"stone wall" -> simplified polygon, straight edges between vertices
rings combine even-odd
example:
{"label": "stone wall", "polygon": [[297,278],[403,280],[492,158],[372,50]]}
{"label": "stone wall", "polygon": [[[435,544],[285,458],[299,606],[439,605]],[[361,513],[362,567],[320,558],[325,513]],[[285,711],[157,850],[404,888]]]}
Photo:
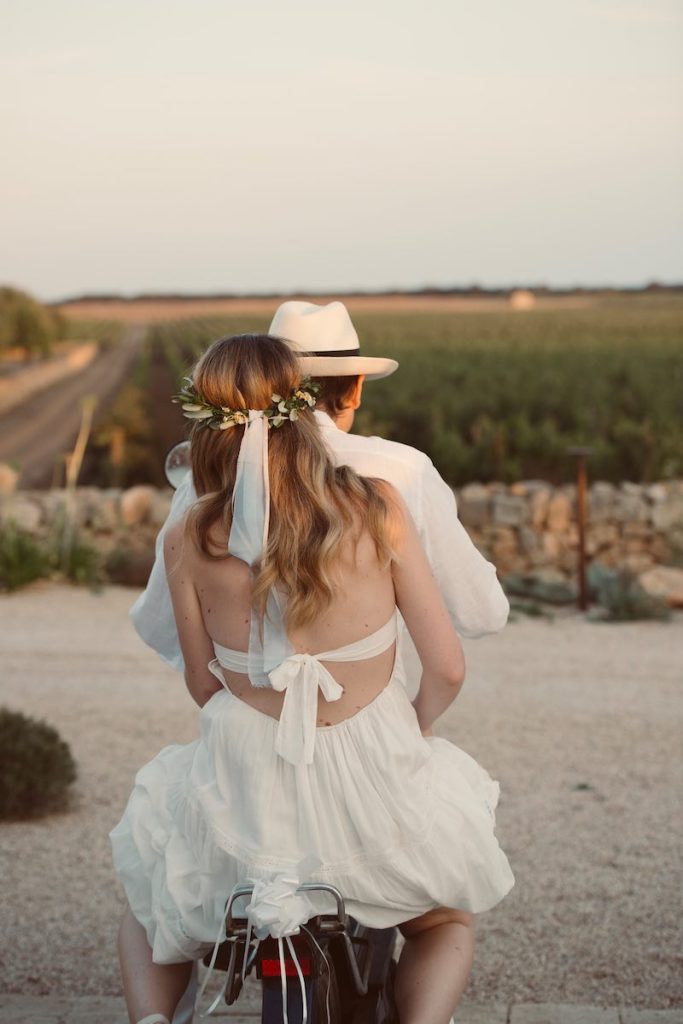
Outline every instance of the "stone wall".
{"label": "stone wall", "polygon": [[[522,481],[510,485],[472,483],[455,490],[460,519],[478,548],[495,564],[502,579],[509,574],[532,574],[549,580],[576,580],[578,529],[576,518],[576,489],[574,485],[554,487],[542,481]],[[589,559],[609,567],[626,568],[646,579],[657,566],[677,566],[676,574],[683,576],[683,480],[648,484],[592,482],[588,490],[587,552]],[[139,485],[124,491],[81,488],[76,492],[76,519],[82,534],[110,558],[123,551],[138,565],[127,582],[140,583],[152,562],[155,537],[169,510],[172,492]],[[35,536],[47,536],[63,510],[65,492],[57,491],[22,491],[0,495],[0,523],[12,519]]]}
{"label": "stone wall", "polygon": [[[553,487],[542,481],[522,481],[510,485],[473,483],[456,490],[460,518],[476,544],[496,565],[500,574],[551,567],[567,575],[574,574],[577,561],[578,537],[576,488],[574,484]],[[625,567],[638,574],[655,564],[683,563],[683,481],[671,481],[642,485],[626,482],[619,485],[597,481],[588,486],[586,548],[589,558],[610,567]]]}

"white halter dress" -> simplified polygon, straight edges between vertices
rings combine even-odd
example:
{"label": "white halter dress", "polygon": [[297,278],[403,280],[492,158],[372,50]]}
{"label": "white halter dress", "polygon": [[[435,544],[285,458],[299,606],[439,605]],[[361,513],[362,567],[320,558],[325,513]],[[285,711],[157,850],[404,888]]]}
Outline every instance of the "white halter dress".
{"label": "white halter dress", "polygon": [[498,903],[515,883],[510,866],[493,833],[499,786],[473,758],[443,738],[423,738],[407,694],[399,652],[388,685],[369,703],[339,724],[317,727],[318,693],[333,702],[344,691],[323,663],[360,662],[387,650],[396,639],[396,615],[375,633],[339,649],[312,654],[291,654],[269,673],[270,686],[286,692],[280,720],[265,714],[230,693],[219,666],[246,673],[247,654],[214,644],[216,658],[209,666],[223,685],[199,712],[201,737],[191,744],[168,746],[139,771],[123,817],[111,833],[114,863],[134,914],[146,929],[155,962],[168,963],[198,958],[212,948],[221,927],[225,903],[233,888],[250,880],[264,884],[280,879],[330,882],[341,890],[349,913],[368,926],[387,927],[403,922],[441,905],[481,913]]}

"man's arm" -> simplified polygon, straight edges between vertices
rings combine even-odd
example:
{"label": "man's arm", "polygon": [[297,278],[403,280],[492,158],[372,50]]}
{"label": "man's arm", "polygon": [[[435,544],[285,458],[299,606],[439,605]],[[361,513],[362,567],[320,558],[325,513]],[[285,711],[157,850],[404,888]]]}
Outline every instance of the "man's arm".
{"label": "man's arm", "polygon": [[168,516],[157,538],[154,564],[145,590],[136,601],[130,611],[130,616],[140,637],[160,655],[162,659],[180,672],[184,672],[185,666],[180,646],[171,597],[168,585],[164,557],[164,541],[168,529],[182,518],[187,510],[197,499],[191,473],[188,473],[175,492]]}
{"label": "man's arm", "polygon": [[422,541],[445,602],[457,631],[464,637],[476,637],[500,631],[507,622],[510,608],[508,600],[497,577],[495,566],[478,551],[458,517],[455,496],[431,462],[427,460],[420,482],[418,525]]}

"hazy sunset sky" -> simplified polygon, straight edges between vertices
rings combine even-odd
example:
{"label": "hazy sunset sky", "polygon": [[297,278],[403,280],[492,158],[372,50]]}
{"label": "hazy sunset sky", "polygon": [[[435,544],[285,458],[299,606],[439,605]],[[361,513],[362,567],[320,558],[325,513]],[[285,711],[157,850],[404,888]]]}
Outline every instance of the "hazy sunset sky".
{"label": "hazy sunset sky", "polygon": [[51,299],[87,292],[311,290],[481,284],[626,285],[683,280],[683,4],[677,0],[422,0],[347,0],[342,4],[216,0],[0,0],[0,214],[0,280]]}

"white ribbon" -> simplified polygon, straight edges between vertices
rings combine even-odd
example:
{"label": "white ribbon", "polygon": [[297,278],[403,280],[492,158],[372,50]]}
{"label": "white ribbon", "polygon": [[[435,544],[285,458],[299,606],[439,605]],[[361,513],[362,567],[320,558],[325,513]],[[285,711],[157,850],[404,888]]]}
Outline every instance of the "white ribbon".
{"label": "white ribbon", "polygon": [[[268,457],[269,423],[262,410],[249,410],[238,457],[236,476],[232,499],[232,521],[228,544],[228,552],[253,567],[261,560],[267,542],[270,513],[270,495]],[[265,617],[260,617],[252,612],[249,643],[248,672],[250,680],[254,686],[268,686],[268,671],[280,663],[292,650],[285,631],[280,602],[274,588],[268,598]]]}
{"label": "white ribbon", "polygon": [[277,753],[291,764],[313,763],[319,688],[326,700],[332,702],[340,699],[345,691],[315,655],[296,653],[288,657],[269,673],[270,684],[278,692],[286,691],[278,726],[275,747]]}
{"label": "white ribbon", "polygon": [[[283,943],[285,939],[296,970],[301,992],[303,1012],[302,1024],[307,1024],[308,1012],[305,979],[291,937],[300,933],[301,928],[316,914],[315,908],[306,895],[298,889],[302,877],[307,877],[320,862],[315,858],[309,856],[299,864],[297,870],[290,873],[282,872],[270,878],[253,881],[253,888],[250,901],[246,908],[247,918],[247,927],[241,976],[246,979],[253,931],[256,938],[255,955],[261,940],[269,936],[277,939],[281,978],[284,1024],[288,1024],[286,971]],[[209,965],[195,1003],[199,1005],[215,965],[220,945],[225,939],[226,923],[231,901],[227,900]],[[221,990],[207,1010],[199,1013],[200,1020],[213,1014],[225,994],[229,979],[227,975]]]}

